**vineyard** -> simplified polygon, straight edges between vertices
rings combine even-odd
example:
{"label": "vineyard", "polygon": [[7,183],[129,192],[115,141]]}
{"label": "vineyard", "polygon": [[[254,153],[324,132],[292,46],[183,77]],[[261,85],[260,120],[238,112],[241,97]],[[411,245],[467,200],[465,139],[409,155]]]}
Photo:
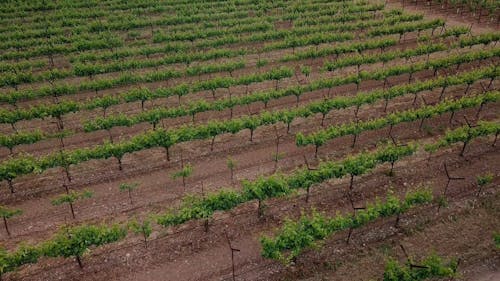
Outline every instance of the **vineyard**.
{"label": "vineyard", "polygon": [[0,212],[3,222],[0,232],[0,280],[405,280],[500,280],[500,156],[498,136],[500,132],[500,45],[500,13],[498,1],[416,0],[203,0],[126,1],[114,0],[6,0],[0,7]]}

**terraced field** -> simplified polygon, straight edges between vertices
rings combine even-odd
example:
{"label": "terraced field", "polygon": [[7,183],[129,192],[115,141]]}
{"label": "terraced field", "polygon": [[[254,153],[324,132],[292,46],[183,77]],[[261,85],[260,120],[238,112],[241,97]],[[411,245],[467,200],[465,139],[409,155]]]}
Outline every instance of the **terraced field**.
{"label": "terraced field", "polygon": [[498,2],[465,2],[282,0],[270,1],[248,0],[167,1],[63,0],[59,1],[6,1],[0,8],[0,211],[5,229],[0,234],[0,277],[4,280],[425,280],[429,278],[454,278],[458,280],[497,280],[500,266],[500,192],[500,156],[497,140],[500,129],[499,57]]}

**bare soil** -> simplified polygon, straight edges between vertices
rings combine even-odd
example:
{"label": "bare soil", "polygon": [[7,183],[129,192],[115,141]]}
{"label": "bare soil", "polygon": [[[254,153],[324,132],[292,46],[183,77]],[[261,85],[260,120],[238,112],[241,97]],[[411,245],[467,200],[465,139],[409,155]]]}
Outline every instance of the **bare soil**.
{"label": "bare soil", "polygon": [[[265,214],[261,219],[257,215],[257,202],[249,202],[227,212],[218,212],[209,222],[209,232],[204,232],[204,221],[192,221],[176,227],[164,228],[156,225],[147,249],[139,236],[130,235],[123,241],[95,249],[83,257],[84,269],[80,269],[73,259],[43,259],[36,264],[23,266],[20,270],[5,275],[3,280],[187,280],[232,280],[231,255],[226,234],[232,246],[241,250],[235,254],[236,280],[378,280],[382,278],[385,262],[390,257],[405,262],[399,245],[404,245],[410,255],[419,258],[434,252],[444,257],[460,259],[458,280],[499,280],[500,252],[493,244],[493,233],[500,230],[500,155],[499,146],[492,146],[493,138],[482,138],[469,144],[464,157],[457,156],[461,147],[455,146],[430,155],[421,149],[414,155],[396,163],[394,176],[388,176],[389,165],[383,165],[354,180],[354,198],[356,207],[383,197],[391,190],[401,196],[407,191],[423,186],[431,188],[435,196],[442,196],[447,180],[442,166],[447,164],[451,174],[466,179],[452,182],[446,194],[448,206],[437,211],[436,203],[421,207],[403,215],[399,228],[394,226],[395,217],[379,220],[354,231],[350,244],[346,243],[347,232],[340,232],[327,239],[316,250],[306,250],[294,264],[286,266],[261,257],[259,238],[264,234],[271,234],[288,218],[294,218],[313,209],[329,214],[353,212],[346,194],[349,178],[332,180],[313,187],[310,202],[306,204],[303,190],[289,197],[265,201]],[[64,224],[100,223],[118,223],[159,213],[178,205],[185,194],[200,194],[202,185],[205,191],[217,191],[222,187],[241,189],[241,179],[252,179],[278,171],[287,174],[304,165],[304,156],[315,166],[314,147],[299,148],[295,144],[296,132],[310,133],[321,128],[321,115],[295,120],[288,135],[284,124],[278,124],[276,128],[283,137],[278,148],[283,157],[277,164],[271,158],[276,149],[274,126],[258,128],[250,142],[248,131],[216,137],[214,151],[210,151],[210,140],[186,142],[171,148],[171,160],[167,163],[164,149],[152,149],[126,155],[123,160],[123,171],[119,171],[117,159],[91,161],[69,168],[73,180],[69,184],[62,169],[51,169],[39,175],[27,175],[15,180],[16,194],[10,194],[5,182],[0,184],[0,203],[23,210],[23,215],[9,219],[11,239],[0,229],[0,244],[9,250],[15,249],[21,242],[36,243],[49,238]],[[437,139],[448,129],[464,125],[464,116],[476,122],[477,108],[458,111],[452,120],[448,114],[427,120],[420,131],[418,121],[394,126],[393,135],[402,143],[414,140],[427,143]],[[362,133],[352,149],[352,136],[342,137],[329,142],[319,149],[319,158],[323,160],[339,160],[349,155],[374,148],[388,136],[388,128]],[[409,109],[424,103],[421,97],[415,106],[411,95],[392,99],[385,113],[383,101],[361,108],[359,118],[365,120],[383,116],[391,112]],[[86,188],[94,192],[95,197],[75,203],[76,219],[72,219],[68,206],[52,206],[49,199],[64,192],[62,185],[65,181],[70,189],[79,190]],[[261,102],[233,110],[234,117],[295,106],[295,96],[271,101],[265,110]],[[66,140],[67,149],[97,145],[109,137],[106,131],[79,133]],[[303,63],[312,66],[311,80],[330,75],[343,75],[357,71],[352,67],[326,74],[319,71],[323,63],[331,57],[286,64],[296,68]],[[27,152],[42,155],[58,150],[58,140],[49,140],[15,148],[16,153]],[[328,113],[324,126],[354,121],[354,107]],[[64,116],[69,128],[80,129],[81,121],[101,115],[102,111],[97,110]],[[148,124],[139,124],[130,128],[113,128],[114,141],[128,138],[152,127]],[[195,167],[185,189],[179,180],[172,179],[171,175],[181,168],[181,158]],[[479,116],[480,120],[499,120],[500,103],[486,105]],[[196,125],[215,119],[228,119],[230,114],[227,110],[222,112],[208,112],[196,116]],[[45,131],[53,131],[56,127],[47,120],[33,120],[19,125],[23,129],[40,128]],[[138,114],[141,104],[133,103],[113,107],[108,113]],[[477,196],[476,176],[491,172],[495,179]],[[141,186],[133,192],[133,203],[128,202],[127,194],[118,192],[118,184],[137,182]],[[327,89],[308,93],[301,97],[300,106],[323,98],[329,93]],[[355,84],[333,88],[333,96],[351,96],[356,94]],[[176,97],[147,103],[147,108],[177,105]],[[281,50],[267,54],[274,62],[259,71],[264,71],[278,65],[277,59],[292,50]],[[447,88],[446,96],[451,99],[464,96],[464,85]],[[431,12],[418,6],[405,5],[405,9],[424,12],[429,19],[441,16],[445,11]],[[205,92],[183,96],[183,103],[198,99],[211,100],[211,93]],[[440,89],[422,93],[427,103],[438,103]],[[361,83],[361,91],[382,88],[384,82],[369,81]],[[416,34],[410,34],[396,49],[414,48]],[[190,122],[190,117],[165,120],[166,127],[174,127]],[[235,181],[231,181],[226,162],[229,156],[236,161]],[[477,62],[446,71],[451,74],[481,67]],[[251,85],[251,92],[273,88],[273,81]],[[298,76],[280,82],[280,87],[296,85],[306,78]],[[408,74],[390,78],[391,85],[408,83]],[[490,31],[488,24],[476,24],[471,27],[474,33]],[[432,71],[423,71],[413,76],[420,80],[432,78]],[[258,71],[253,65],[235,73],[236,76]],[[462,25],[467,19],[448,18],[449,25]],[[479,82],[471,86],[469,94],[483,91]],[[230,88],[234,95],[244,95],[245,87]],[[227,89],[217,91],[217,98],[228,97]],[[95,93],[84,93],[74,98],[93,98]],[[277,28],[292,28],[287,22],[277,23]],[[100,94],[119,93],[124,88],[104,91]],[[374,64],[362,69],[378,69],[382,64]],[[403,65],[405,60],[396,60],[389,65]],[[8,151],[0,151],[0,159],[6,159]],[[388,3],[388,7],[399,7],[400,3]],[[443,57],[448,54],[443,52],[430,57]],[[187,77],[173,83],[190,82]],[[2,133],[9,132],[10,128],[0,127]],[[163,83],[147,86],[158,87]],[[25,105],[37,104],[38,100]]]}

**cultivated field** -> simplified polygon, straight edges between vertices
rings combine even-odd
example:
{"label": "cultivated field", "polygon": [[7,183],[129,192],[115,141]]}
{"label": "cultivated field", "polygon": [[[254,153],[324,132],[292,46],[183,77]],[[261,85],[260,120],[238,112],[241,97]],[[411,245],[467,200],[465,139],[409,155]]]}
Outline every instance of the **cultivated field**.
{"label": "cultivated field", "polygon": [[500,280],[500,155],[497,140],[500,129],[500,93],[498,84],[500,49],[498,1],[275,0],[135,1],[105,0],[4,1],[0,7],[0,209],[5,228],[0,229],[0,277],[4,280],[412,280]]}

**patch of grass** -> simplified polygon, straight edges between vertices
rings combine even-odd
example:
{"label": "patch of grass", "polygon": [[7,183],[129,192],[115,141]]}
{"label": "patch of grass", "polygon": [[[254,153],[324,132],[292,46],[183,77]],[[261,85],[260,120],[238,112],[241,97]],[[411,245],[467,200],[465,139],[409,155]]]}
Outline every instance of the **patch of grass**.
{"label": "patch of grass", "polygon": [[392,255],[393,249],[392,251],[392,246],[389,244],[384,243],[378,247],[379,251],[382,252],[383,255],[386,256]]}
{"label": "patch of grass", "polygon": [[438,207],[444,208],[448,207],[448,202],[445,196],[438,196],[436,200],[438,205],[440,206]]}

